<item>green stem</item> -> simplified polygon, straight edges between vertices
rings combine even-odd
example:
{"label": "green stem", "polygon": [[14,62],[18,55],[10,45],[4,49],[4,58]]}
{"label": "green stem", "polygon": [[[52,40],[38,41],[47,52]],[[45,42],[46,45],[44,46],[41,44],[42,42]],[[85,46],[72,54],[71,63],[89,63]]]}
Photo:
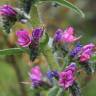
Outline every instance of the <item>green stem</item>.
{"label": "green stem", "polygon": [[[45,56],[48,63],[48,67],[50,67],[47,69],[54,70],[60,70],[60,69],[59,65],[54,57],[53,52],[52,54],[52,50],[48,45],[46,46],[43,48],[42,47],[42,52],[44,56]],[[43,24],[41,17],[40,10],[39,11],[39,6],[35,6],[37,7],[37,11],[39,19],[41,24]]]}
{"label": "green stem", "polygon": [[42,49],[43,54],[46,58],[50,69],[53,70],[60,70],[60,68],[55,58],[54,57],[53,52],[52,54],[52,49],[47,45],[46,47]]}

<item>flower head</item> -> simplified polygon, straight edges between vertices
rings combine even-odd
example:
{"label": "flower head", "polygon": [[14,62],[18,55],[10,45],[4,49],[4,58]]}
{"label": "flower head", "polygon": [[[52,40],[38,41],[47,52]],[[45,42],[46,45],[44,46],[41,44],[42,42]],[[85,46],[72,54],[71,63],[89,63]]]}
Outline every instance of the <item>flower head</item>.
{"label": "flower head", "polygon": [[66,67],[65,71],[67,70],[71,70],[74,74],[76,70],[76,63],[72,62],[71,62],[69,66]]}
{"label": "flower head", "polygon": [[32,68],[30,74],[29,72],[30,79],[32,82],[32,86],[35,87],[39,86],[39,85],[42,80],[42,74],[39,66],[36,66]]}
{"label": "flower head", "polygon": [[34,29],[33,30],[32,34],[33,40],[39,41],[38,40],[42,37],[44,30],[44,29],[39,27],[38,27]]}
{"label": "flower head", "polygon": [[95,46],[93,43],[91,43],[86,45],[82,48],[82,52],[83,51],[89,50],[92,51]]}
{"label": "flower head", "polygon": [[74,35],[74,31],[73,27],[68,27],[64,32],[62,38],[63,41],[67,43],[71,43],[80,39],[82,37],[75,37]]}
{"label": "flower head", "polygon": [[80,57],[80,62],[87,62],[91,57],[89,54],[83,53]]}
{"label": "flower head", "polygon": [[77,44],[75,48],[70,52],[70,56],[73,57],[77,56],[80,51],[81,51],[82,47],[82,45],[81,44]]}
{"label": "flower head", "polygon": [[22,29],[18,31],[17,30],[16,34],[18,38],[18,39],[17,43],[21,46],[24,47],[28,47],[31,43],[31,39],[30,35],[28,31],[24,29]]}
{"label": "flower head", "polygon": [[53,71],[49,71],[47,72],[47,76],[50,81],[53,81],[53,77],[54,78],[58,79],[59,77],[59,73],[55,70]]}
{"label": "flower head", "polygon": [[80,62],[86,62],[90,59],[92,54],[93,54],[93,50],[95,46],[94,44],[90,43],[90,44],[83,46],[82,51],[81,49]]}
{"label": "flower head", "polygon": [[4,5],[0,7],[0,15],[9,16],[16,16],[17,13],[11,5]]}
{"label": "flower head", "polygon": [[54,38],[55,41],[60,42],[71,43],[76,41],[80,39],[81,37],[82,36],[78,37],[75,37],[74,35],[74,31],[73,27],[69,27],[64,31],[60,29],[57,30],[55,35]]}
{"label": "flower head", "polygon": [[14,8],[10,5],[2,5],[4,6],[0,6],[0,11],[1,23],[2,21],[1,25],[3,28],[5,32],[9,33],[11,30],[10,30],[17,20],[17,11],[14,9],[16,8]]}
{"label": "flower head", "polygon": [[59,78],[59,85],[65,89],[66,89],[73,85],[74,81],[74,73],[76,70],[76,64],[75,63],[71,63],[64,71],[60,73]]}
{"label": "flower head", "polygon": [[54,41],[59,42],[60,42],[63,34],[63,30],[59,29],[58,29],[55,34],[54,39]]}

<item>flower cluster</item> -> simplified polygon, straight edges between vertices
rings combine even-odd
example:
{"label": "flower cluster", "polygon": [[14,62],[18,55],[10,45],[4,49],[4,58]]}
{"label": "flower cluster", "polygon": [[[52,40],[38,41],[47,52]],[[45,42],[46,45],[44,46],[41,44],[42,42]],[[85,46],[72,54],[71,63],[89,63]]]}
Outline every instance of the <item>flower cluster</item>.
{"label": "flower cluster", "polygon": [[20,46],[29,48],[29,53],[30,51],[29,55],[30,53],[30,58],[33,62],[39,54],[39,42],[43,35],[44,31],[44,29],[39,27],[35,28],[31,31],[33,32],[31,33],[25,29],[21,29],[16,32],[17,38],[18,36],[17,42]]}
{"label": "flower cluster", "polygon": [[[30,79],[32,83],[33,88],[40,88],[47,89],[47,90],[53,87],[54,85],[59,87],[63,89],[63,90],[67,90],[67,89],[71,90],[71,93],[74,94],[76,94],[73,96],[80,96],[81,93],[80,90],[79,86],[76,79],[75,78],[76,74],[78,70],[78,63],[81,66],[81,65],[85,65],[81,67],[80,68],[84,67],[83,68],[86,73],[91,75],[93,69],[91,68],[89,63],[88,63],[91,57],[94,52],[95,45],[92,43],[90,43],[86,45],[81,45],[80,43],[73,43],[81,38],[81,36],[77,37],[74,36],[74,31],[72,27],[69,27],[64,31],[60,29],[57,30],[54,37],[53,44],[58,46],[54,46],[53,45],[53,49],[54,47],[58,48],[54,51],[57,52],[56,55],[53,55],[54,56],[60,56],[62,57],[57,58],[57,62],[56,63],[58,62],[58,67],[60,66],[60,68],[55,69],[52,64],[51,69],[49,65],[49,70],[51,71],[46,72],[46,77],[41,71],[39,66],[36,66],[32,68],[29,74]],[[26,29],[22,29],[16,32],[17,37],[17,42],[20,46],[29,48],[32,59],[30,60],[34,60],[38,54],[39,53],[37,53],[40,46],[40,41],[43,35],[44,31],[44,29],[39,27],[37,27],[32,30],[32,33],[31,33],[27,30]],[[75,47],[71,45],[75,44]],[[58,54],[60,51],[61,53],[58,55]],[[71,46],[73,47],[71,49],[70,45]],[[65,47],[68,45],[69,47]],[[49,48],[47,51],[49,52]],[[46,54],[45,52],[45,56],[47,56]],[[50,56],[49,53],[48,56]],[[62,56],[63,54],[65,56]],[[61,61],[62,59],[63,61],[63,62]],[[79,94],[79,95],[75,95],[77,94]],[[61,45],[59,46],[57,45]],[[52,56],[52,54],[50,55]],[[48,59],[49,57],[46,59]],[[55,64],[54,65],[55,67]]]}
{"label": "flower cluster", "polygon": [[[17,19],[23,23],[28,19],[30,18],[28,15],[18,8],[12,7],[14,6],[9,5],[5,4],[7,5],[0,6],[0,16],[6,17],[7,19],[11,19],[10,20],[15,18],[16,19]],[[25,18],[25,19],[24,20],[24,18]]]}
{"label": "flower cluster", "polygon": [[74,76],[75,71],[76,73],[76,64],[75,63],[71,63],[64,71],[60,73],[59,78],[59,85],[65,89],[66,89],[73,85],[74,81],[75,81]]}
{"label": "flower cluster", "polygon": [[17,13],[11,5],[4,5],[0,7],[0,15],[11,17],[16,16]]}
{"label": "flower cluster", "polygon": [[59,42],[71,43],[80,39],[81,37],[82,36],[78,37],[75,37],[74,35],[74,31],[73,27],[68,27],[64,32],[62,29],[58,29],[56,32],[55,36],[54,37],[54,41]]}
{"label": "flower cluster", "polygon": [[88,44],[84,46],[80,45],[82,44],[76,46],[70,53],[71,58],[72,57],[76,57],[80,59],[78,60],[81,62],[88,62],[86,61],[90,60],[91,57],[93,53],[93,50],[95,46],[95,45],[91,43],[89,44]]}
{"label": "flower cluster", "polygon": [[26,31],[28,30],[22,29],[16,32],[16,34],[18,38],[17,42],[20,46],[25,47],[27,47],[31,45],[37,44],[42,36],[44,31],[43,28],[38,27],[32,30],[32,34],[29,33],[31,32]]}
{"label": "flower cluster", "polygon": [[[66,30],[61,29],[57,29],[53,38],[52,40],[47,34],[43,35],[45,30],[44,29],[43,27],[39,27],[33,28],[31,32],[26,29],[21,29],[16,32],[17,40],[17,44],[24,48],[19,48],[18,50],[27,49],[27,51],[30,56],[30,60],[33,61],[37,58],[38,55],[44,55],[41,57],[45,56],[44,61],[46,60],[47,66],[46,68],[42,67],[43,70],[44,68],[44,71],[40,69],[41,65],[36,66],[32,67],[29,73],[29,77],[31,84],[31,86],[37,91],[34,91],[35,96],[40,96],[43,94],[42,93],[47,96],[63,96],[64,91],[68,90],[69,92],[67,93],[71,92],[70,96],[81,96],[80,88],[78,85],[77,80],[79,80],[75,78],[77,75],[78,69],[82,67],[87,74],[88,76],[93,74],[92,73],[95,69],[91,63],[90,64],[91,58],[91,57],[94,53],[95,45],[92,43],[85,45],[78,43],[76,45],[76,41],[79,41],[81,37],[82,36],[76,36],[75,33],[74,28],[70,26],[65,29]],[[8,34],[13,25],[18,21],[22,23],[26,23],[30,17],[28,14],[30,13],[31,7],[32,6],[37,2],[41,1],[49,1],[47,0],[21,0],[22,5],[23,5],[21,9],[14,7],[10,5],[6,5],[0,6],[0,15],[1,25]],[[12,51],[8,50],[7,51],[8,55],[9,54],[13,52],[13,48],[12,47]],[[54,45],[49,47],[50,42],[48,42],[50,39],[52,44]],[[59,3],[59,1],[60,0],[56,0],[57,2],[55,3]],[[6,53],[3,49],[3,52],[1,49],[1,52]],[[62,6],[63,0],[60,3]],[[50,91],[48,92],[44,92],[45,90]],[[44,38],[42,38],[42,37],[46,35],[46,37]],[[71,4],[70,2],[68,6],[72,5]],[[46,72],[45,71],[45,70],[50,70]],[[80,10],[78,10],[76,11],[80,12]],[[16,52],[17,50],[17,48],[15,48]],[[37,59],[36,64],[38,60],[39,59]],[[21,52],[22,51],[17,51],[19,52]],[[43,92],[39,92],[42,91],[43,89]],[[66,0],[65,4],[67,2]],[[73,10],[74,8],[76,9],[74,6]],[[74,46],[75,44],[75,48]],[[53,52],[52,50],[53,48]],[[61,89],[62,87],[62,91]]]}
{"label": "flower cluster", "polygon": [[92,54],[93,54],[93,50],[95,46],[94,44],[90,43],[90,44],[83,46],[82,50],[81,51],[80,60],[81,62],[85,62],[89,60],[90,59]]}
{"label": "flower cluster", "polygon": [[41,71],[39,67],[40,66],[34,66],[36,67],[32,68],[30,73],[29,74],[30,80],[32,81],[32,85],[33,87],[37,87],[41,85],[40,84],[42,81],[42,76],[43,76]]}
{"label": "flower cluster", "polygon": [[[53,48],[58,47],[57,50],[54,51],[57,51],[57,55],[58,53],[58,49],[61,50],[59,49],[63,46],[61,45],[66,46],[68,45],[73,46],[72,48],[69,48],[67,47],[68,52],[67,50],[67,53],[68,57],[70,62],[78,62],[83,68],[86,72],[87,74],[91,73],[92,75],[93,70],[92,72],[93,68],[92,70],[92,65],[89,63],[91,59],[91,57],[94,53],[95,45],[92,43],[90,43],[86,45],[82,45],[79,43],[78,42],[74,48],[73,44],[74,43],[75,45],[75,41],[79,40],[81,38],[79,37],[75,37],[73,33],[74,31],[72,27],[68,27],[63,33],[63,30],[59,29],[57,30],[55,35],[54,38],[54,43],[53,41],[54,45],[58,44],[56,45],[60,45],[58,46],[53,46],[55,47]],[[64,50],[59,51],[62,52],[60,54],[64,53],[66,51]],[[65,54],[64,54],[63,58],[67,55]]]}
{"label": "flower cluster", "polygon": [[[83,46],[81,44],[77,44],[75,48],[73,49],[72,50],[69,55],[74,58],[74,57],[78,57],[81,63],[82,62],[86,62],[90,59],[93,52],[93,50],[95,46],[94,44],[90,43],[90,44]],[[55,43],[59,43],[57,42],[61,43],[59,42],[66,43],[72,43],[80,39],[81,35],[80,37],[75,37],[74,35],[74,31],[73,27],[69,27],[64,31],[60,29],[57,30],[55,34],[54,39]]]}
{"label": "flower cluster", "polygon": [[[48,79],[50,79],[50,82],[53,78],[56,79],[57,79],[59,85],[65,89],[66,89],[73,85],[73,84],[75,80],[74,76],[76,71],[76,64],[75,63],[71,63],[70,65],[65,68],[65,70],[59,73],[56,71],[48,71],[47,74]],[[42,80],[43,76],[43,75],[41,71],[39,66],[36,66],[32,68],[30,73],[29,74],[30,79],[32,83],[32,86],[35,87],[35,88],[40,86],[41,84],[42,86],[43,78]],[[54,82],[54,81],[55,80],[51,81]]]}
{"label": "flower cluster", "polygon": [[13,9],[15,8],[10,5],[2,5],[4,6],[0,6],[0,15],[1,19],[0,17],[1,21],[1,25],[3,28],[5,32],[9,33],[10,31],[10,30],[17,20],[16,15],[17,17],[17,13],[15,9]]}
{"label": "flower cluster", "polygon": [[13,6],[5,4],[5,5],[0,6],[0,15],[1,19],[0,17],[1,21],[2,25],[1,25],[3,28],[5,32],[9,33],[10,31],[10,30],[15,23],[16,22],[18,21],[22,23],[26,23],[30,17],[25,13],[23,13],[25,12],[21,10],[21,9],[13,7]]}
{"label": "flower cluster", "polygon": [[[54,79],[56,79],[60,87],[64,88],[62,89],[66,89],[71,88],[72,90],[72,86],[73,86],[77,87],[73,84],[76,84],[75,75],[77,68],[77,66],[75,62],[69,62],[69,66],[66,67],[65,70],[64,70],[60,72],[55,70],[49,71],[47,72],[47,76],[50,82],[53,83],[54,81]],[[84,45],[84,46],[79,43],[77,43],[75,47],[76,48],[74,48],[70,51],[68,55],[69,57],[71,56],[73,58],[77,57],[77,60],[80,60],[77,62],[84,62],[88,62],[91,57],[92,53],[93,55],[93,50],[95,46],[95,45],[91,43],[86,45]],[[80,37],[76,38],[78,37],[73,36],[73,32],[74,32],[72,27],[68,27],[70,28],[67,28],[64,32],[60,29],[57,30],[55,35],[54,38],[55,43],[57,43],[61,42],[66,43],[64,42],[71,44],[76,41],[80,39]],[[23,33],[23,35],[18,34],[22,37],[20,38],[19,36],[18,42],[21,46],[24,45],[23,48],[25,45],[29,46],[33,41],[38,42],[41,37],[42,37],[43,31],[42,29],[38,28],[37,28],[33,30],[31,38],[30,39],[30,35],[27,34],[29,33],[25,31],[25,33]],[[33,77],[34,79],[34,75],[36,76],[36,80],[35,81],[32,79],[32,82],[35,82],[35,86],[37,84],[38,86],[39,82],[38,84],[36,83],[37,81],[40,82],[41,80],[41,74],[40,76],[41,72],[40,71],[35,71],[38,72],[36,74],[33,72],[31,72],[35,74],[31,77],[31,78]],[[86,66],[84,66],[90,69],[87,65],[89,64],[86,63]],[[26,43],[23,42],[27,41],[26,42]],[[39,70],[38,67],[36,70],[38,69]],[[25,44],[20,44],[23,43]],[[33,69],[35,70],[35,68]]]}

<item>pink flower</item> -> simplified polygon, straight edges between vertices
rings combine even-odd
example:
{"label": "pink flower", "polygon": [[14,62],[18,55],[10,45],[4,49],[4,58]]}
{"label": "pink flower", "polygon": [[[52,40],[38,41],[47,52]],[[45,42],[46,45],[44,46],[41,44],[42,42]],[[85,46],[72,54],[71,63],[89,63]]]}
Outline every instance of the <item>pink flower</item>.
{"label": "pink flower", "polygon": [[88,50],[92,51],[95,46],[93,43],[91,43],[86,45],[81,49],[84,51]]}
{"label": "pink flower", "polygon": [[74,73],[76,70],[76,68],[75,63],[70,63],[72,64],[68,66],[64,71],[59,74],[59,85],[65,89],[66,89],[71,86],[73,85],[74,81]]}
{"label": "pink flower", "polygon": [[11,5],[2,5],[4,6],[0,6],[0,15],[11,16],[16,16],[17,12],[15,11]]}
{"label": "pink flower", "polygon": [[76,69],[76,63],[72,62],[69,66],[66,67],[65,71],[70,70],[74,73],[75,73]]}
{"label": "pink flower", "polygon": [[18,31],[17,30],[16,34],[18,38],[17,44],[18,43],[20,46],[24,47],[28,47],[31,43],[31,39],[30,35],[27,30],[23,29],[22,29]]}
{"label": "pink flower", "polygon": [[73,27],[68,27],[64,32],[62,29],[58,29],[55,34],[54,39],[54,41],[58,42],[62,42],[71,43],[76,41],[80,39],[81,37],[82,36],[76,37],[74,35],[74,31]]}
{"label": "pink flower", "polygon": [[62,36],[62,41],[66,42],[67,43],[71,43],[80,39],[81,37],[82,36],[78,37],[75,37],[74,34],[74,29],[72,27],[68,27],[64,32]]}
{"label": "pink flower", "polygon": [[95,46],[95,45],[91,43],[87,45],[86,45],[82,48],[80,58],[80,62],[86,62],[90,59],[93,52],[93,50]]}
{"label": "pink flower", "polygon": [[85,62],[89,60],[91,56],[89,54],[83,53],[80,57],[80,62]]}
{"label": "pink flower", "polygon": [[42,74],[39,66],[36,66],[32,68],[30,73],[29,74],[30,78],[32,82],[32,85],[36,87],[37,86],[39,85],[42,79]]}

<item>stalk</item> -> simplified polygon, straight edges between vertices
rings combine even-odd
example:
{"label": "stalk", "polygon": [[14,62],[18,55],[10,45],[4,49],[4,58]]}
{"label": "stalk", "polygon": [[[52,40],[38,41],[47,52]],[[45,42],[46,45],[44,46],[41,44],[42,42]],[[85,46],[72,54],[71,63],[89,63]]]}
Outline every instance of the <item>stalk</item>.
{"label": "stalk", "polygon": [[53,70],[60,70],[60,66],[59,65],[54,57],[53,52],[52,54],[52,49],[47,45],[48,46],[44,46],[46,47],[42,49],[42,52],[44,56],[45,56],[48,63],[50,69]]}

